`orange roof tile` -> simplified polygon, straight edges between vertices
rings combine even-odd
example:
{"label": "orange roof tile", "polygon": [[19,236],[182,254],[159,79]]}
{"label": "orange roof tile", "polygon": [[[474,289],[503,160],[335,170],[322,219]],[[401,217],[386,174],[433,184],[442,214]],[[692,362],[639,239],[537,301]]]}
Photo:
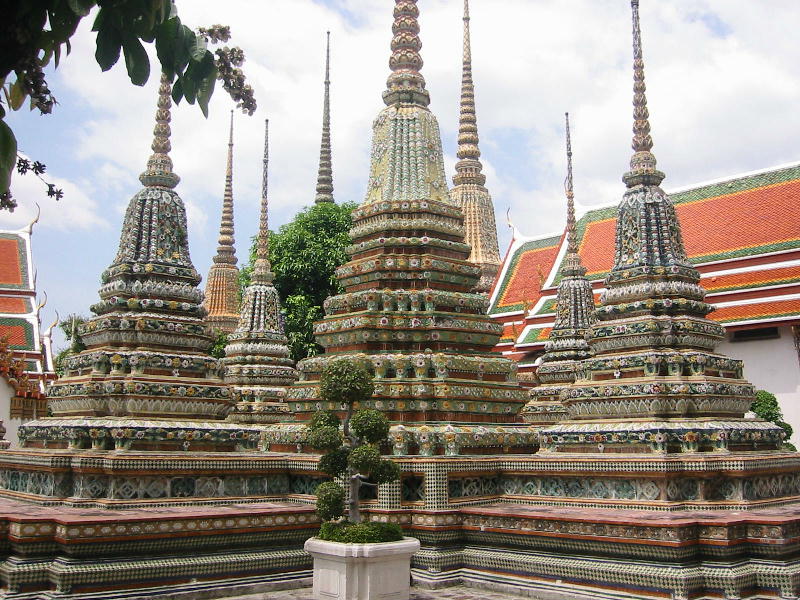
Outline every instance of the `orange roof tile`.
{"label": "orange roof tile", "polygon": [[0,296],[0,313],[17,314],[23,314],[28,312],[27,304],[25,298],[19,297],[7,297]]}
{"label": "orange roof tile", "polygon": [[21,258],[18,238],[0,238],[0,287],[7,286],[18,288],[24,284]]}

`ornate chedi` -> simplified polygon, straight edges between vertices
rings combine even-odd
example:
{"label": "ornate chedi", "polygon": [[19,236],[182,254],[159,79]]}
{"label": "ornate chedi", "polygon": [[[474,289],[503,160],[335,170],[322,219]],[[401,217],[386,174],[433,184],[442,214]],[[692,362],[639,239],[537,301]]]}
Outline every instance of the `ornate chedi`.
{"label": "ornate chedi", "polygon": [[723,327],[705,316],[714,309],[705,302],[699,274],[687,258],[673,204],[659,185],[665,176],[656,167],[645,93],[644,72],[637,0],[633,0],[634,98],[633,151],[629,171],[622,176],[627,188],[620,205],[616,234],[615,264],[608,276],[597,314],[598,322],[590,328],[590,346],[595,356],[582,362],[574,384],[562,396],[571,420],[546,432],[542,448],[551,451],[586,451],[607,450],[661,453],[718,450],[752,450],[773,449],[781,445],[782,429],[768,422],[743,419],[753,400],[754,387],[742,378],[742,362],[714,353],[715,346],[723,339]]}
{"label": "ornate chedi", "polygon": [[330,32],[326,32],[327,37],[326,44],[326,58],[324,90],[323,117],[318,174],[316,189],[315,203],[334,202],[333,191],[331,147],[330,126]]}
{"label": "ornate chedi", "polygon": [[472,248],[468,260],[481,268],[481,276],[473,291],[489,294],[500,266],[500,261],[494,208],[490,194],[485,185],[486,177],[482,172],[481,153],[478,146],[479,139],[477,125],[474,87],[472,74],[469,7],[468,0],[464,0],[463,28],[462,88],[461,92],[456,173],[453,178],[454,186],[450,191],[450,197],[461,209],[464,215],[465,241]]}
{"label": "ornate chedi", "polygon": [[586,269],[581,263],[576,239],[571,142],[568,113],[566,116],[567,177],[565,183],[567,205],[566,252],[561,269],[556,300],[555,322],[545,347],[545,353],[537,370],[536,377],[540,384],[530,390],[531,399],[521,413],[526,422],[534,424],[551,424],[566,417],[566,411],[559,398],[562,391],[575,380],[575,371],[581,361],[589,357],[591,352],[586,338],[590,327],[596,322],[592,285],[586,277]]}
{"label": "ornate chedi", "polygon": [[325,363],[346,354],[366,362],[375,374],[375,393],[368,406],[383,410],[394,423],[391,437],[395,454],[456,454],[468,448],[532,447],[532,434],[524,425],[514,425],[517,413],[526,400],[526,392],[516,382],[516,364],[491,352],[502,330],[486,315],[487,297],[471,292],[482,270],[468,261],[470,247],[464,242],[463,213],[447,194],[438,123],[428,108],[429,96],[422,74],[416,0],[395,0],[391,63],[391,71],[383,97],[386,107],[374,121],[370,176],[365,201],[353,214],[351,260],[336,271],[345,292],[325,301],[326,317],[315,325],[315,336],[327,353],[300,362],[301,381],[287,395],[293,411],[301,421],[323,406],[318,397],[318,377]]}
{"label": "ornate chedi", "polygon": [[226,382],[231,386],[234,408],[228,417],[229,421],[253,423],[270,423],[285,419],[289,410],[284,397],[287,389],[298,378],[293,362],[289,356],[288,342],[283,330],[278,293],[273,284],[273,276],[268,258],[268,202],[267,189],[268,167],[268,120],[265,124],[265,142],[263,164],[261,210],[255,262],[250,282],[243,294],[242,308],[238,326],[229,336],[223,361]]}
{"label": "ornate chedi", "polygon": [[233,111],[231,111],[231,118],[222,213],[219,233],[217,253],[213,258],[212,265],[209,270],[204,305],[207,311],[206,321],[213,332],[231,333],[236,327],[239,319],[239,273],[235,251],[232,181],[233,155]]}
{"label": "ornate chedi", "polygon": [[[95,316],[81,327],[80,334],[88,349],[65,360],[64,375],[48,389],[48,408],[54,418],[31,422],[19,430],[30,446],[45,443],[75,447],[145,447],[149,445],[186,447],[191,439],[195,448],[233,446],[226,424],[206,423],[225,418],[231,406],[228,388],[221,379],[218,361],[206,353],[212,341],[204,321],[203,295],[198,286],[200,278],[189,257],[185,207],[174,189],[180,179],[173,171],[170,156],[170,83],[162,76],[151,156],[140,178],[144,188],[131,199],[125,215],[118,253],[110,267],[103,272],[99,302],[90,307]],[[195,433],[177,435],[188,428]]]}

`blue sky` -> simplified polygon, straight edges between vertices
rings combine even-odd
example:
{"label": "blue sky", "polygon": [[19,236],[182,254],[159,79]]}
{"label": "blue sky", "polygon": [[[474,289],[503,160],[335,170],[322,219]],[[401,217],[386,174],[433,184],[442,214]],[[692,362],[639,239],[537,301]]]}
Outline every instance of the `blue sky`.
{"label": "blue sky", "polygon": [[[584,207],[617,200],[623,191],[620,177],[630,156],[631,66],[629,5],[623,0],[471,0],[473,55],[481,146],[488,186],[494,198],[502,253],[510,242],[504,215],[509,208],[516,226],[528,236],[559,230],[564,218],[562,182],[564,177],[563,112],[572,114],[576,199]],[[236,115],[234,179],[237,236],[240,259],[257,223],[263,119],[271,118],[270,194],[272,227],[277,227],[313,201],[320,131],[325,30],[332,30],[332,128],[336,201],[362,200],[367,177],[371,122],[381,108],[391,36],[391,3],[386,0],[282,0],[177,1],[182,20],[193,26],[226,23],[249,58],[244,69],[255,89],[260,108],[254,117]],[[642,0],[641,9],[649,104],[656,153],[668,189],[800,159],[797,105],[800,94],[800,52],[793,25],[800,21],[800,4],[790,0]],[[24,153],[49,165],[48,177],[64,187],[66,197],[58,204],[44,197],[42,184],[31,177],[16,177],[12,188],[21,205],[14,214],[0,213],[0,229],[20,227],[30,220],[38,201],[44,213],[32,239],[39,286],[51,298],[41,320],[48,325],[54,314],[85,313],[96,300],[100,274],[115,256],[124,207],[140,186],[137,178],[149,154],[157,79],[156,75],[141,89],[129,84],[122,62],[104,74],[96,64],[89,19],[74,38],[73,51],[47,79],[60,105],[46,118],[24,110],[8,117]],[[217,89],[207,121],[195,105],[173,109],[172,156],[189,216],[192,259],[204,275],[215,251],[225,164],[230,98]],[[452,174],[455,154],[461,51],[461,0],[420,0],[423,70],[443,135],[446,169]]]}

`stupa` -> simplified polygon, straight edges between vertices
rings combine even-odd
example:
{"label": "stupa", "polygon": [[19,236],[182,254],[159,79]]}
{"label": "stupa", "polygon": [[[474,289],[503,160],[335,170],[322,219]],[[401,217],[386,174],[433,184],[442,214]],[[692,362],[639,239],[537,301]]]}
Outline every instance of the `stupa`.
{"label": "stupa", "polygon": [[569,420],[542,433],[544,451],[574,452],[603,450],[649,453],[779,449],[784,431],[775,424],[744,418],[754,398],[754,387],[742,378],[742,362],[714,353],[714,348],[725,336],[721,325],[705,317],[714,309],[704,301],[705,292],[699,284],[700,275],[687,258],[673,203],[659,186],[665,175],[656,168],[647,105],[637,0],[633,0],[634,98],[632,155],[629,171],[622,176],[627,188],[618,210],[615,264],[606,279],[596,322],[589,330],[592,359],[583,361],[577,372],[575,384],[565,391],[562,399],[569,413]]}
{"label": "stupa", "polygon": [[234,205],[232,187],[233,155],[233,111],[231,111],[231,117],[223,201],[218,243],[217,254],[213,257],[207,280],[204,305],[207,311],[205,319],[212,333],[230,334],[237,326],[239,313],[239,272],[235,250],[234,227]]}
{"label": "stupa", "polygon": [[250,282],[243,294],[241,313],[237,328],[229,335],[224,364],[225,380],[231,387],[234,409],[228,416],[229,422],[268,423],[279,421],[287,417],[289,409],[285,401],[286,389],[298,378],[293,362],[289,356],[289,349],[282,322],[280,300],[273,284],[273,276],[268,257],[269,232],[268,222],[268,120],[265,124],[265,141],[263,163],[261,209],[255,261]]}
{"label": "stupa", "polygon": [[556,318],[537,371],[536,378],[539,384],[530,390],[531,399],[521,412],[525,421],[532,424],[552,424],[565,418],[566,410],[560,399],[561,392],[575,380],[575,372],[581,361],[590,357],[591,353],[587,339],[588,330],[596,322],[594,300],[591,283],[586,277],[586,269],[581,263],[576,239],[571,140],[568,114],[565,114],[566,132],[567,176],[565,182],[567,205],[567,223],[566,227],[567,247],[560,274],[556,302]]}
{"label": "stupa", "polygon": [[336,271],[345,292],[325,301],[326,316],[315,325],[315,335],[326,353],[300,362],[300,381],[288,393],[290,407],[299,420],[305,420],[319,408],[339,409],[319,401],[318,378],[325,364],[344,355],[362,361],[375,373],[375,396],[364,406],[383,410],[393,422],[392,441],[395,454],[457,454],[462,451],[478,452],[505,446],[520,451],[533,448],[532,433],[515,419],[527,396],[516,380],[516,364],[491,352],[502,330],[486,313],[487,297],[471,292],[481,275],[481,268],[468,261],[470,246],[464,242],[463,213],[447,193],[438,123],[428,108],[430,98],[422,75],[417,0],[396,0],[394,11],[391,70],[383,96],[386,106],[374,121],[370,174],[365,201],[353,212],[351,260]]}
{"label": "stupa", "polygon": [[19,430],[27,446],[115,448],[169,448],[218,449],[233,448],[237,442],[229,436],[235,425],[222,423],[232,406],[228,386],[223,382],[218,361],[206,353],[212,340],[204,320],[203,295],[198,286],[201,279],[191,262],[187,239],[186,213],[182,200],[174,190],[179,181],[170,158],[170,82],[162,75],[152,147],[153,152],[140,179],[144,187],[129,201],[116,258],[101,276],[100,301],[90,308],[95,315],[79,329],[87,349],[64,361],[64,375],[48,389],[48,407],[52,417],[29,422]]}
{"label": "stupa", "polygon": [[453,178],[454,187],[450,191],[450,197],[461,209],[464,215],[465,242],[471,246],[469,261],[481,268],[480,278],[473,291],[488,294],[491,290],[501,262],[499,254],[494,206],[489,192],[485,185],[486,177],[482,172],[483,166],[480,160],[479,138],[478,134],[472,66],[470,31],[469,0],[464,0],[463,17],[463,40],[462,77],[457,155],[456,172]]}
{"label": "stupa", "polygon": [[326,55],[324,89],[323,114],[319,164],[315,203],[334,202],[333,191],[330,122],[330,32],[326,32]]}

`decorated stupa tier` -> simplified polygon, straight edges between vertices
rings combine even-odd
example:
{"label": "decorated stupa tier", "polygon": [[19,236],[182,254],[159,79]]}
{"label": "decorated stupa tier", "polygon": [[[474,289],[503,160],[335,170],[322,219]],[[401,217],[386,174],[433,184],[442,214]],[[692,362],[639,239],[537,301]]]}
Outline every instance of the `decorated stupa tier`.
{"label": "decorated stupa tier", "polygon": [[[315,334],[326,353],[299,363],[300,381],[288,391],[289,405],[298,419],[305,419],[320,408],[340,409],[335,406],[324,406],[318,391],[320,373],[328,362],[347,356],[363,362],[375,375],[375,393],[367,405],[384,411],[392,421],[399,452],[423,454],[473,452],[529,451],[535,447],[533,432],[515,417],[528,398],[526,391],[517,384],[515,363],[491,352],[502,331],[486,314],[486,296],[471,292],[481,276],[481,268],[469,262],[470,247],[464,240],[464,214],[449,196],[444,174],[440,134],[436,119],[428,109],[429,97],[422,74],[416,0],[395,0],[391,69],[383,99],[387,106],[374,121],[370,174],[365,201],[353,214],[351,260],[336,272],[345,292],[325,301],[326,316],[315,325]],[[279,435],[291,436],[289,429]]]}
{"label": "decorated stupa tier", "polygon": [[229,421],[244,423],[272,423],[287,420],[289,408],[285,401],[286,389],[296,381],[298,376],[291,358],[281,318],[281,308],[278,293],[273,284],[273,276],[268,258],[268,121],[265,126],[265,143],[263,160],[261,210],[255,262],[250,283],[244,291],[241,310],[237,328],[229,335],[223,360],[225,381],[231,386],[234,407],[228,417]]}
{"label": "decorated stupa tier", "polygon": [[204,306],[207,310],[206,321],[213,333],[221,332],[225,334],[231,333],[237,327],[239,310],[239,273],[235,251],[234,224],[234,205],[232,187],[233,149],[233,111],[231,111],[231,117],[224,194],[217,250],[208,273]]}
{"label": "decorated stupa tier", "polygon": [[567,418],[568,413],[560,398],[575,380],[575,374],[582,361],[590,357],[591,353],[587,339],[589,329],[596,321],[593,291],[579,256],[575,230],[576,224],[575,216],[571,140],[568,113],[565,117],[567,160],[567,175],[565,186],[567,203],[566,250],[557,291],[555,321],[548,340],[545,345],[545,351],[536,373],[537,385],[530,389],[530,400],[521,413],[526,423],[541,425],[549,425]]}
{"label": "decorated stupa tier", "polygon": [[464,0],[463,27],[462,83],[461,90],[457,156],[456,171],[453,178],[454,186],[450,191],[451,200],[463,210],[465,221],[465,237],[471,248],[469,260],[481,268],[481,277],[473,291],[489,294],[492,288],[500,263],[494,208],[490,193],[485,186],[486,176],[482,173],[475,101],[475,93],[472,72],[469,5],[468,0]]}
{"label": "decorated stupa tier", "polygon": [[[114,419],[136,418],[192,421],[224,420],[231,406],[229,390],[222,379],[218,361],[207,355],[212,341],[204,322],[203,295],[198,286],[200,279],[189,257],[185,206],[174,189],[179,180],[169,159],[170,83],[162,75],[151,156],[140,179],[145,187],[130,200],[124,219],[119,251],[113,263],[102,275],[101,300],[91,308],[95,315],[78,330],[87,349],[66,359],[64,376],[52,385],[49,392],[49,410],[54,417],[75,419],[75,425],[80,428],[82,420],[100,418],[107,424],[99,426],[108,440]],[[146,448],[155,443],[161,450],[179,442],[145,435],[137,447]],[[29,439],[37,438],[35,431],[41,422],[42,431],[52,431],[43,419],[34,425]]]}
{"label": "decorated stupa tier", "polygon": [[633,154],[629,171],[622,176],[627,188],[618,210],[615,263],[607,278],[595,324],[589,329],[589,343],[594,356],[580,363],[574,384],[564,391],[561,398],[569,413],[569,421],[543,431],[542,446],[545,451],[604,451],[658,453],[726,450],[737,451],[779,449],[784,431],[776,425],[744,417],[754,398],[754,387],[742,378],[742,362],[714,353],[714,349],[723,337],[723,327],[705,317],[713,308],[704,301],[705,294],[699,283],[700,275],[687,258],[676,213],[669,196],[659,187],[664,175],[656,166],[646,101],[638,0],[632,0],[634,72]]}

